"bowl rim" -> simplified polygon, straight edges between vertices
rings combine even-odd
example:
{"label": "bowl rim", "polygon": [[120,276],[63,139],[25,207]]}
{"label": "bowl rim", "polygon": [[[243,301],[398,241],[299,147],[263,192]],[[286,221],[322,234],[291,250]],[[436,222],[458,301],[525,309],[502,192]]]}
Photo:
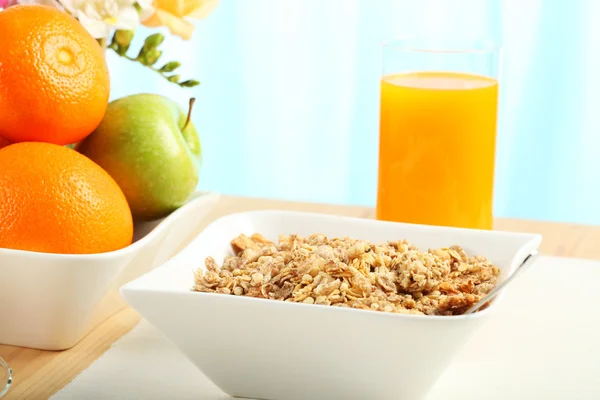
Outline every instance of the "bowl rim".
{"label": "bowl rim", "polygon": [[187,211],[191,206],[202,201],[207,200],[219,201],[220,194],[216,192],[195,190],[186,203],[166,216],[152,221],[140,221],[143,222],[158,222],[147,234],[131,244],[121,249],[101,253],[81,254],[70,254],[50,253],[4,248],[0,248],[0,256],[4,255],[21,257],[38,258],[68,259],[70,261],[87,261],[91,259],[109,259],[117,257],[123,254],[128,254],[136,251],[142,247],[168,225],[170,221],[176,218]]}
{"label": "bowl rim", "polygon": [[[179,261],[179,256],[184,254],[191,244],[208,229],[229,219],[241,216],[266,214],[275,215],[301,215],[317,217],[332,217],[336,219],[343,219],[349,221],[374,222],[378,224],[399,225],[420,229],[432,229],[444,231],[465,232],[476,232],[489,236],[498,236],[507,235],[528,239],[521,247],[520,251],[516,253],[512,259],[511,266],[519,258],[525,259],[531,251],[538,250],[543,236],[536,233],[528,233],[508,231],[462,228],[376,220],[371,218],[366,218],[322,213],[273,209],[263,209],[237,212],[225,215],[211,222],[177,255],[152,271],[126,284],[119,289],[121,294],[127,301],[128,293],[135,293],[156,294],[160,296],[176,296],[221,299],[227,301],[233,301],[254,302],[258,305],[266,305],[271,304],[275,307],[310,307],[307,309],[314,309],[315,304],[307,304],[241,296],[234,296],[225,294],[197,292],[192,290],[193,282],[190,280],[190,288],[186,291],[181,288],[153,288],[143,285],[137,285],[138,281],[159,272],[164,268],[168,268]],[[471,314],[451,315],[431,315],[405,314],[353,308],[321,306],[324,310],[330,310],[334,312],[366,312],[367,314],[384,316],[395,318],[408,318],[417,320],[422,319],[429,321],[457,321],[470,320],[476,318],[482,318],[489,314],[503,298],[505,294],[503,290],[496,297],[485,309]],[[198,267],[190,269],[193,273]]]}
{"label": "bowl rim", "polygon": [[369,217],[352,216],[340,214],[333,214],[321,212],[301,211],[272,208],[265,209],[260,209],[235,212],[226,214],[214,220],[203,229],[203,231],[214,225],[221,222],[222,220],[246,215],[275,214],[302,215],[314,217],[324,217],[365,222],[366,221],[383,225],[393,226],[405,226],[418,229],[430,229],[459,232],[474,232],[489,236],[497,236],[506,235],[528,237],[543,237],[539,233],[529,232],[522,232],[490,229],[492,230],[436,225],[430,225],[405,222],[399,222],[383,220],[379,220]]}

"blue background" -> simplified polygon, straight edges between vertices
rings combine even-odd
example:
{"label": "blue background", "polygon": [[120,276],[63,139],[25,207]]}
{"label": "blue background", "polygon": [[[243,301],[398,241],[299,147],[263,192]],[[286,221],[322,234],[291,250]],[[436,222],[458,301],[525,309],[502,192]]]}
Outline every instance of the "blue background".
{"label": "blue background", "polygon": [[[421,34],[492,39],[502,45],[500,115],[494,204],[496,216],[592,223],[600,223],[600,136],[600,96],[600,54],[598,50],[600,3],[593,0],[469,0],[457,1],[435,0],[412,1],[406,0],[223,0],[214,13],[197,24],[193,39],[188,42],[171,36],[165,41],[163,61],[182,61],[181,76],[200,80],[203,84],[193,89],[181,89],[142,67],[109,54],[113,99],[137,92],[163,93],[185,106],[190,96],[198,97],[193,119],[200,132],[205,153],[200,188],[228,194],[346,204],[375,205],[377,158],[378,84],[380,69],[380,41],[396,36]],[[144,28],[138,32],[138,44],[146,35],[155,32]]]}

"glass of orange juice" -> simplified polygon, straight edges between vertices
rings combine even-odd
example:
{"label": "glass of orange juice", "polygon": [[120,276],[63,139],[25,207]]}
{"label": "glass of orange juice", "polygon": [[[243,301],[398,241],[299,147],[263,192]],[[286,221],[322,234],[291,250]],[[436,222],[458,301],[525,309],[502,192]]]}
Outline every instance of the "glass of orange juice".
{"label": "glass of orange juice", "polygon": [[380,99],[380,131],[377,205],[376,215],[379,220],[482,229],[491,229],[498,100],[498,79],[499,51],[497,47],[481,43],[442,41],[425,38],[407,38],[394,40],[383,45]]}

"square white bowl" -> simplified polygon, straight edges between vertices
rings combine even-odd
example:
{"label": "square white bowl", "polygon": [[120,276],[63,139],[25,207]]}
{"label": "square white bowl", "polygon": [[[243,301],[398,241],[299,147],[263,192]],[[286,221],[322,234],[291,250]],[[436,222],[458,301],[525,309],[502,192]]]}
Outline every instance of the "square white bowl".
{"label": "square white bowl", "polygon": [[27,347],[48,350],[62,350],[72,347],[94,327],[115,311],[110,294],[114,295],[122,285],[162,264],[188,243],[200,229],[204,220],[218,201],[218,193],[196,192],[185,205],[164,218],[135,225],[134,243],[120,250],[97,254],[67,255],[0,249],[0,344]]}
{"label": "square white bowl", "polygon": [[277,211],[256,211],[229,215],[212,223],[181,252],[164,265],[125,285],[121,290],[123,297],[171,341],[218,387],[231,396],[275,400],[336,399],[355,400],[420,399],[424,397],[461,347],[483,322],[494,317],[495,304],[503,299],[501,295],[484,311],[469,316],[432,316],[404,315],[363,310],[302,304],[192,291],[195,269],[203,267],[205,258],[212,255],[219,264],[226,255],[232,254],[230,240],[242,233],[249,234],[257,232],[274,241],[280,234],[301,234],[323,233],[329,237],[347,236],[379,243],[389,240],[406,239],[423,250],[459,244],[470,254],[484,255],[502,270],[503,279],[514,271],[529,253],[537,249],[541,241],[540,235],[413,225],[308,213]]}

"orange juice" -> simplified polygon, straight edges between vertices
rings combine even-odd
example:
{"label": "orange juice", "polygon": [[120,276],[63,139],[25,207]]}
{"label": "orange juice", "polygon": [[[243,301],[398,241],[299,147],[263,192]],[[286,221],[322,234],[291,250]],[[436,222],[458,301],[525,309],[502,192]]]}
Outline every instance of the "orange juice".
{"label": "orange juice", "polygon": [[492,205],[497,113],[498,83],[495,79],[474,75],[444,72],[418,72],[383,76],[381,84],[380,140],[377,210],[377,219],[414,223],[484,229],[492,229]]}

